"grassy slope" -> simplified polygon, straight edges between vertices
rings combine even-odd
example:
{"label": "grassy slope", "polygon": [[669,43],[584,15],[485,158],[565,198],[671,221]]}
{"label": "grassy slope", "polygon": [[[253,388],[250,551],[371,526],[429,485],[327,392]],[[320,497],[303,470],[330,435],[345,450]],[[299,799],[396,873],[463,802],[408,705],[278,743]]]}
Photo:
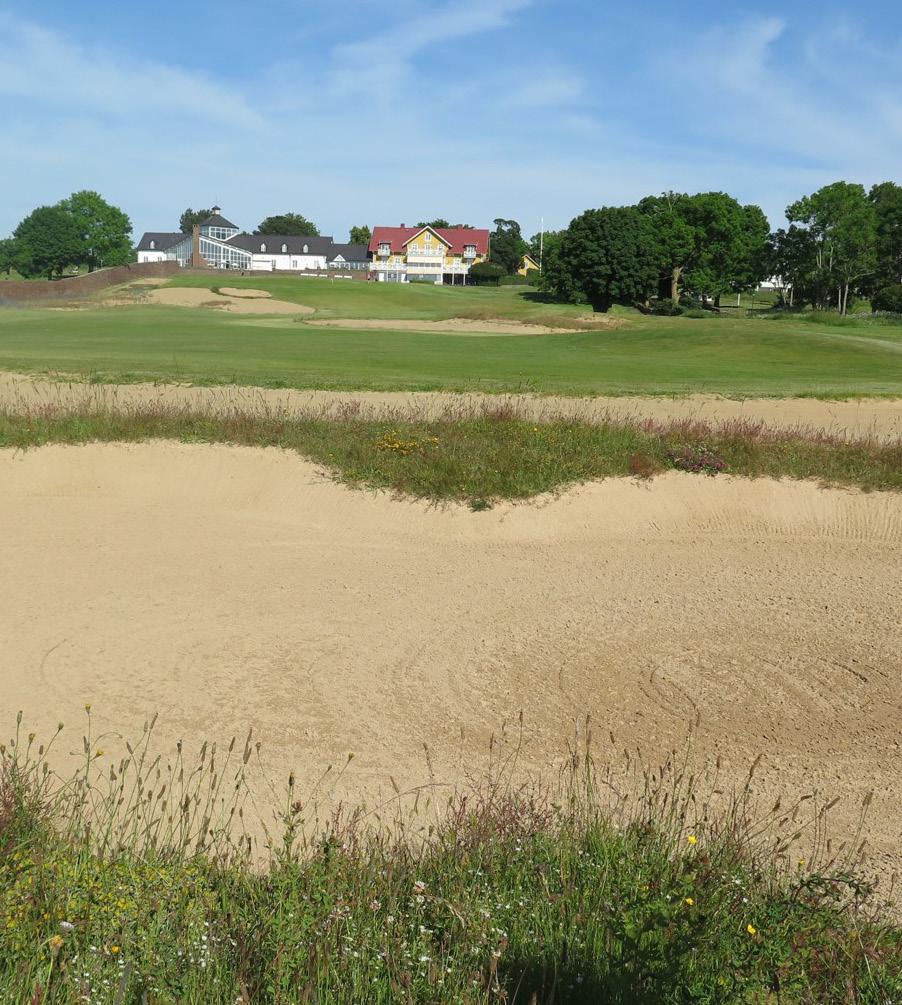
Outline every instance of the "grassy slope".
{"label": "grassy slope", "polygon": [[[780,323],[734,318],[685,319],[626,317],[622,328],[565,335],[517,337],[463,336],[457,334],[312,328],[289,318],[240,317],[192,309],[138,307],[75,312],[29,309],[0,311],[0,367],[20,371],[73,373],[107,380],[152,379],[276,386],[363,389],[459,389],[512,390],[583,394],[714,392],[737,396],[902,394],[902,327],[860,323],[839,327],[789,321]],[[558,322],[586,314],[584,307],[547,304],[520,288],[477,290],[258,277],[227,279],[229,284],[267,288],[274,296],[315,306],[323,317],[425,319],[470,316]],[[179,285],[210,285],[209,277],[185,276],[177,279]]]}

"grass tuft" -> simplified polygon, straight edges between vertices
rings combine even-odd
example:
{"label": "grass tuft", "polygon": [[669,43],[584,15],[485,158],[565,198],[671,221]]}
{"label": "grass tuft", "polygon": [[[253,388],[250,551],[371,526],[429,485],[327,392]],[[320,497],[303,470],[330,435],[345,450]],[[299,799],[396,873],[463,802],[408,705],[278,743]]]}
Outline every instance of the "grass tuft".
{"label": "grass tuft", "polygon": [[519,418],[516,404],[508,401],[427,421],[399,410],[396,415],[374,419],[352,404],[301,416],[280,415],[206,414],[173,407],[75,412],[53,405],[0,413],[0,447],[24,449],[49,443],[130,442],[159,439],[283,448],[315,461],[349,485],[377,488],[436,501],[462,501],[480,510],[499,500],[525,499],[583,482],[610,477],[649,477],[672,468],[715,474],[721,472],[748,477],[814,479],[823,484],[889,491],[902,490],[902,440],[844,439],[813,430],[775,430],[755,421],[736,421],[717,425],[686,420],[669,422],[612,420],[591,424],[551,417],[541,422]]}
{"label": "grass tuft", "polygon": [[[0,749],[0,777],[13,805],[0,839],[0,988],[4,1001],[67,1005],[72,1002],[237,1005],[301,1002],[548,1005],[790,1002],[805,1005],[834,1001],[887,1005],[902,993],[902,932],[862,876],[858,854],[830,855],[824,807],[806,799],[761,813],[751,797],[754,763],[743,788],[715,806],[677,756],[652,771],[627,754],[625,772],[599,765],[589,730],[571,752],[556,785],[515,784],[511,760],[502,758],[488,775],[433,809],[428,834],[414,824],[418,804],[401,800],[390,827],[360,812],[339,812],[318,828],[304,828],[308,806],[289,777],[279,830],[266,835],[266,859],[256,862],[242,836],[246,773],[255,766],[255,744],[233,742],[224,753],[205,743],[194,764],[181,746],[169,757],[153,757],[152,724],[113,766],[100,770],[101,751],[89,725],[75,774],[58,776],[46,768],[49,749],[22,734],[20,723],[12,740]],[[794,849],[805,836],[812,850],[803,862]]]}

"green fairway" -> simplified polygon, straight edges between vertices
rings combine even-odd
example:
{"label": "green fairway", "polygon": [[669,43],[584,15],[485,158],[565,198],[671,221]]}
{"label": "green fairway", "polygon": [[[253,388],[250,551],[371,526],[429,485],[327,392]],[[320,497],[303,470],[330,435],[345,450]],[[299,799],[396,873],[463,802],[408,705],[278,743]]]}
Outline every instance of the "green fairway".
{"label": "green fairway", "polygon": [[[0,368],[25,372],[72,374],[107,381],[149,380],[352,389],[448,389],[583,394],[681,394],[705,392],[737,396],[847,396],[867,394],[902,395],[902,326],[872,323],[820,324],[793,318],[776,321],[740,318],[655,318],[621,311],[621,327],[567,334],[502,336],[389,330],[314,327],[292,317],[244,316],[201,309],[139,306],[66,311],[41,308],[0,309]],[[277,297],[316,307],[318,318],[429,320],[456,317],[511,319],[558,325],[587,316],[587,307],[544,303],[535,293],[521,288],[465,289],[255,276],[223,279],[222,284],[264,288]],[[211,286],[208,276],[186,276],[176,279],[178,285]]]}

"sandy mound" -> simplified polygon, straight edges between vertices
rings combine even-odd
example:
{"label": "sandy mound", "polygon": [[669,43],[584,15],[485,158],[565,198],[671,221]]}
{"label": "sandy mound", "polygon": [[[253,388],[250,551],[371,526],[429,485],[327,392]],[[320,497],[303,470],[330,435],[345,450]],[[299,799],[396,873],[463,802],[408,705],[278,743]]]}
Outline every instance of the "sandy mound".
{"label": "sandy mound", "polygon": [[230,297],[252,299],[264,299],[273,297],[270,292],[264,290],[224,287],[220,287],[220,293]]}
{"label": "sandy mound", "polygon": [[488,409],[539,422],[559,417],[594,423],[613,416],[664,421],[677,419],[718,423],[739,420],[762,422],[777,428],[817,430],[844,437],[874,436],[884,440],[902,436],[902,399],[855,399],[848,401],[820,401],[812,398],[731,400],[709,395],[694,395],[683,398],[643,397],[569,397],[430,392],[358,392],[314,390],[277,390],[254,387],[193,387],[143,384],[113,385],[65,384],[0,371],[0,406],[14,409],[50,405],[84,409],[146,407],[172,404],[222,414],[346,415],[352,413],[365,417],[387,416],[436,419],[473,416]]}
{"label": "sandy mound", "polygon": [[[124,291],[122,295],[101,301],[103,306],[132,306],[136,304],[153,304],[169,306],[215,309],[241,314],[266,314],[297,315],[314,313],[314,309],[303,305],[272,299],[263,291],[232,291],[234,295],[219,295],[209,289],[195,288],[167,287],[134,292]],[[247,294],[254,294],[253,298],[248,298]]]}
{"label": "sandy mound", "polygon": [[522,335],[569,334],[579,329],[556,328],[543,325],[504,320],[478,320],[463,318],[454,318],[446,320],[434,321],[375,319],[318,319],[306,323],[322,327],[334,327],[359,330],[408,330],[424,332],[439,332],[461,334]]}
{"label": "sandy mound", "polygon": [[253,724],[274,779],[284,778],[292,764],[304,782],[357,754],[335,795],[369,796],[426,778],[425,743],[439,781],[453,781],[485,765],[489,735],[524,711],[523,766],[549,770],[580,718],[590,713],[598,738],[613,730],[618,750],[639,745],[650,760],[685,748],[688,727],[701,717],[692,749],[699,763],[724,755],[727,782],[763,751],[760,792],[818,790],[843,797],[835,816],[837,837],[853,830],[863,792],[876,788],[867,837],[886,865],[898,852],[902,822],[902,751],[898,726],[902,684],[902,497],[818,489],[814,485],[668,474],[647,485],[612,479],[536,505],[504,506],[484,514],[399,501],[334,485],[293,454],[218,446],[150,444],[46,448],[0,454],[0,525],[17,528],[4,542],[0,580],[0,717],[9,729],[20,707],[29,726],[49,733],[61,719],[77,734],[85,701],[94,704],[95,730],[138,735],[145,715],[160,711],[160,741],[227,739]]}

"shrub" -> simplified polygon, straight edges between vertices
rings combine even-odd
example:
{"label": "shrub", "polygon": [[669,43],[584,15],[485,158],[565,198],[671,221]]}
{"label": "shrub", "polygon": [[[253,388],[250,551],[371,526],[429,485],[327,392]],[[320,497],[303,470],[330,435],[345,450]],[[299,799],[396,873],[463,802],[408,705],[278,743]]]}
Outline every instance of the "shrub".
{"label": "shrub", "polygon": [[657,316],[678,316],[683,314],[683,309],[680,305],[669,298],[663,298],[656,301],[652,306],[651,313]]}
{"label": "shrub", "polygon": [[879,290],[872,296],[871,301],[872,310],[876,312],[885,312],[902,314],[902,283],[898,283],[883,288]]}
{"label": "shrub", "polygon": [[668,451],[668,458],[672,465],[677,469],[695,473],[703,473],[713,476],[726,470],[726,460],[704,445],[682,445]]}
{"label": "shrub", "polygon": [[484,262],[473,265],[469,271],[469,277],[472,283],[476,285],[498,286],[502,278],[506,276],[505,270],[500,266],[490,262]]}
{"label": "shrub", "polygon": [[507,285],[533,285],[533,281],[530,276],[523,276],[515,273],[514,275],[504,276],[499,279],[498,285],[504,286]]}
{"label": "shrub", "polygon": [[696,319],[705,319],[713,316],[712,312],[699,308],[691,308],[684,311],[683,316],[687,318]]}

